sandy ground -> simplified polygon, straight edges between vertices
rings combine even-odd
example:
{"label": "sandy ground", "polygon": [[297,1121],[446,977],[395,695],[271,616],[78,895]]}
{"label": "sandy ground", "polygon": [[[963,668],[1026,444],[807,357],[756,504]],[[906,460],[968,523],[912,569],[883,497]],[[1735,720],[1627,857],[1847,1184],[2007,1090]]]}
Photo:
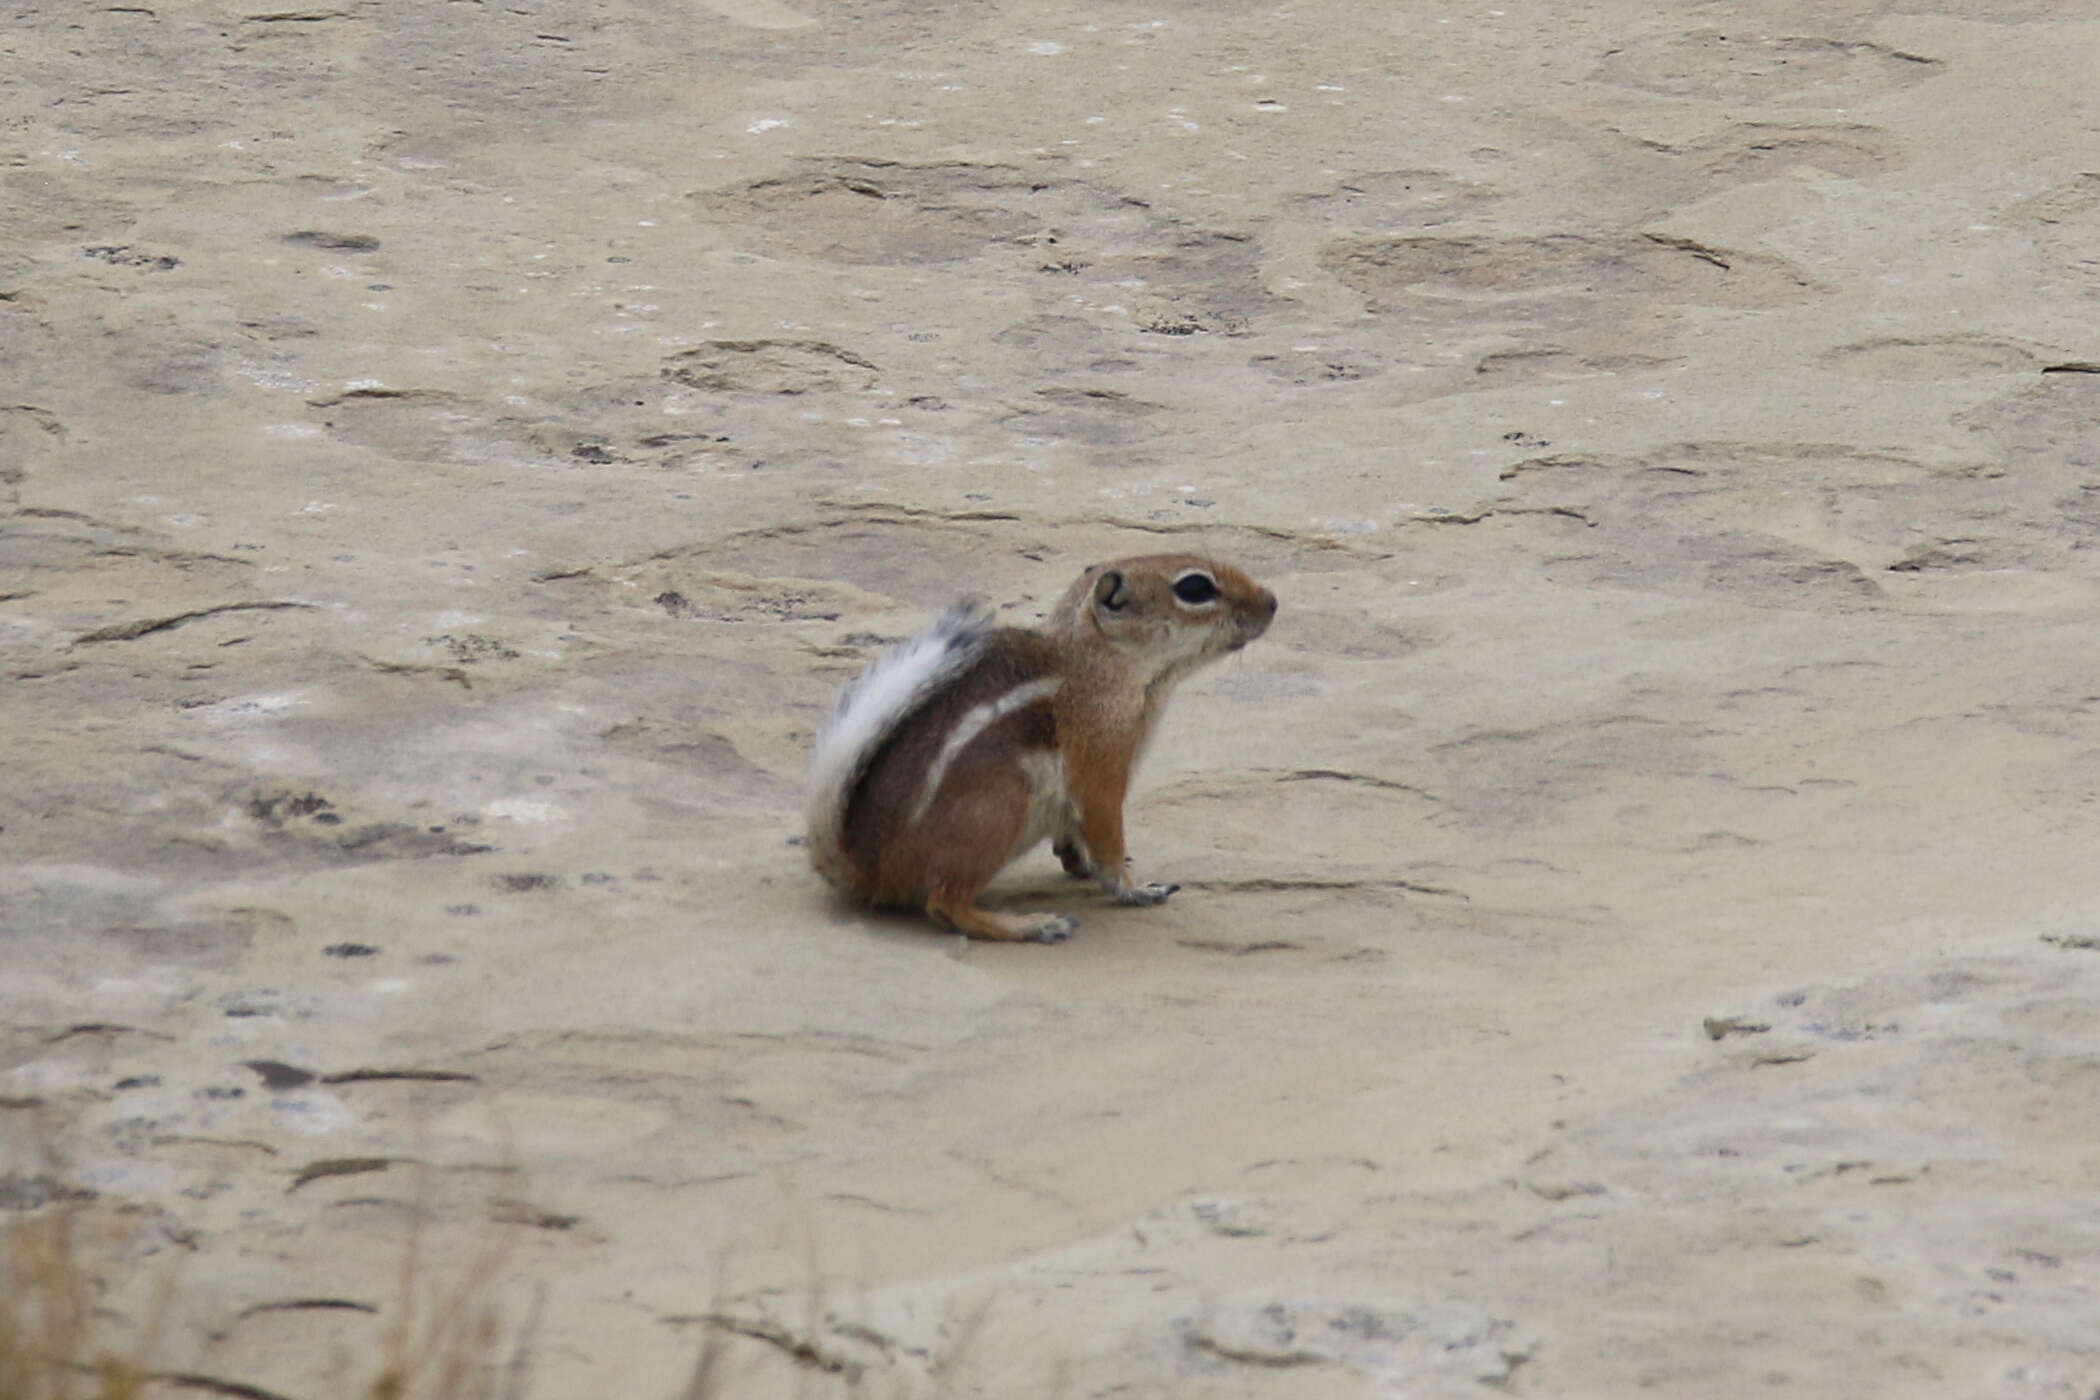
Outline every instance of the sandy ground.
{"label": "sandy ground", "polygon": [[[293,1400],[345,1395],[404,1308],[396,1276],[413,1240],[426,1289],[468,1275],[531,1342],[513,1394],[670,1396],[711,1331],[730,1336],[736,1393],[1269,1397],[1536,1395],[2087,1397],[2100,1385],[2100,915],[2094,910],[2100,615],[2100,24],[2075,0],[1378,3],[386,0],[27,3],[0,29],[0,904],[0,1220],[85,1201],[118,1335],[180,1269],[162,1364]],[[999,897],[1086,918],[1066,947],[984,947],[831,906],[794,845],[810,728],[854,669],[962,590],[1032,619],[1088,561],[1163,547],[1210,550],[1254,570],[1285,603],[1272,635],[1184,689],[1132,805],[1139,858],[1184,891],[1161,910],[1110,909],[1035,855]]]}

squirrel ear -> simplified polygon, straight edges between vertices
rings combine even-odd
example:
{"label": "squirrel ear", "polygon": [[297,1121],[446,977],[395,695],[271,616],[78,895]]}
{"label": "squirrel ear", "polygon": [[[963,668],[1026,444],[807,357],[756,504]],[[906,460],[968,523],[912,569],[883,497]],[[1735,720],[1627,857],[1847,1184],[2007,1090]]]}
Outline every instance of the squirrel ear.
{"label": "squirrel ear", "polygon": [[1114,570],[1108,570],[1101,575],[1094,588],[1094,597],[1099,605],[1111,612],[1120,612],[1128,604],[1130,592],[1123,574]]}

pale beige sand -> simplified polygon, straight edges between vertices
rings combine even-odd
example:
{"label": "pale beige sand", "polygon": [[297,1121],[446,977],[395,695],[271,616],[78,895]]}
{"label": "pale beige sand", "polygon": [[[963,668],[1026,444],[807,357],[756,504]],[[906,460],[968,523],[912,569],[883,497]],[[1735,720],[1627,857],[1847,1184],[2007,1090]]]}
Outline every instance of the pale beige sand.
{"label": "pale beige sand", "polygon": [[[393,1276],[417,1211],[436,1274],[483,1267],[512,1324],[535,1312],[529,1396],[669,1395],[719,1312],[738,1327],[739,1394],[795,1394],[794,1347],[838,1366],[806,1393],[1227,1396],[2089,1396],[2100,1384],[2100,961],[2095,864],[2100,598],[2100,22],[2074,0],[1167,4],[354,0],[17,6],[0,41],[0,733],[1,1221],[72,1182],[106,1222],[116,1326],[181,1263],[167,1364],[302,1400],[336,1395],[399,1308]],[[1186,688],[1134,800],[1135,849],[1183,892],[1162,910],[1108,909],[1037,856],[1008,878],[1011,903],[1086,917],[1070,946],[988,949],[829,907],[792,846],[810,727],[853,669],[965,589],[1031,618],[1089,560],[1162,546],[1208,548],[1254,569],[1285,601],[1271,637]]]}

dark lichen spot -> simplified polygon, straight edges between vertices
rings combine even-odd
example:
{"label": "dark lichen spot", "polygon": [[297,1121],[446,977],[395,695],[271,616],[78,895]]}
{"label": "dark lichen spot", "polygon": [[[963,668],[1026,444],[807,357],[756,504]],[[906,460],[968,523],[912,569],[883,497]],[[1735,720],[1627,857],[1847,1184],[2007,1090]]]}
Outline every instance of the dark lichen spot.
{"label": "dark lichen spot", "polygon": [[381,239],[365,234],[341,233],[318,230],[302,230],[283,235],[282,241],[292,244],[309,246],[338,251],[372,251],[381,247]]}

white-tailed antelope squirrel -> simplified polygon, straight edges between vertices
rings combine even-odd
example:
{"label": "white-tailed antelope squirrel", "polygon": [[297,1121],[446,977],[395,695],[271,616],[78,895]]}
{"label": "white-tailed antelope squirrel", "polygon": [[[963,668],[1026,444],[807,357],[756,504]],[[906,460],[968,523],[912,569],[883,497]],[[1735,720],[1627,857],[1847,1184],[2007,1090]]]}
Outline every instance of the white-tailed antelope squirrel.
{"label": "white-tailed antelope squirrel", "polygon": [[1158,905],[1179,886],[1140,883],[1130,871],[1122,819],[1126,791],[1173,687],[1191,672],[1263,635],[1277,612],[1277,597],[1237,569],[1197,555],[1153,555],[1095,565],[1072,584],[1042,629],[994,628],[982,602],[956,604],[929,630],[884,652],[841,696],[813,748],[807,847],[814,867],[839,891],[871,905],[923,907],[934,919],[976,939],[1060,942],[1078,923],[1064,914],[1011,917],[977,907],[978,894],[1005,866],[1048,836],[1068,873],[1096,881],[1125,905]]}

